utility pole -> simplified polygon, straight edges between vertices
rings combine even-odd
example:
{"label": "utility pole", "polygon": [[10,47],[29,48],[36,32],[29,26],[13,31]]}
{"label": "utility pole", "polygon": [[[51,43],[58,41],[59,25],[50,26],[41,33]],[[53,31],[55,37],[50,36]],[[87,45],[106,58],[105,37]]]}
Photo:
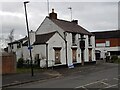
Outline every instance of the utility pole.
{"label": "utility pole", "polygon": [[26,4],[30,2],[29,1],[25,1],[24,4],[25,14],[26,20],[26,24],[28,37],[28,47],[30,55],[31,63],[30,63],[31,65],[31,76],[34,76],[33,68],[33,64],[32,63],[33,63],[32,58],[32,53],[31,49],[32,49],[30,42],[29,27],[28,24],[27,13]]}
{"label": "utility pole", "polygon": [[47,4],[48,14],[49,17],[49,0],[47,0]]}

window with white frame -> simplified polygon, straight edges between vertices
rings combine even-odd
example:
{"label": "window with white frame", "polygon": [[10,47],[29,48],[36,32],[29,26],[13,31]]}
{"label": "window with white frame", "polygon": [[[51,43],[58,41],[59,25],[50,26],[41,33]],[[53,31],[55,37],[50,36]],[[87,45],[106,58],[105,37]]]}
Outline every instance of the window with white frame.
{"label": "window with white frame", "polygon": [[21,48],[21,43],[18,43],[17,46],[17,48]]}
{"label": "window with white frame", "polygon": [[105,44],[106,47],[110,47],[110,41],[106,41]]}
{"label": "window with white frame", "polygon": [[88,42],[89,46],[92,46],[91,41],[91,36],[88,36]]}
{"label": "window with white frame", "polygon": [[75,45],[76,45],[76,34],[74,33],[72,33],[72,44]]}

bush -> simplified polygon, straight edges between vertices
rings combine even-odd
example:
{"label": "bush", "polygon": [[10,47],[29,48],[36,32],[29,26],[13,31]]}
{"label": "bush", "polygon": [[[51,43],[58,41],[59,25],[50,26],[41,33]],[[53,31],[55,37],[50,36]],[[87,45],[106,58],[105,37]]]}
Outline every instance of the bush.
{"label": "bush", "polygon": [[115,55],[111,57],[111,61],[109,62],[113,63],[117,61],[118,60],[118,56]]}
{"label": "bush", "polygon": [[115,63],[116,63],[120,64],[120,59],[119,57],[116,61],[115,59]]}
{"label": "bush", "polygon": [[24,67],[23,66],[24,60],[23,58],[19,58],[17,63],[17,67],[20,68]]}

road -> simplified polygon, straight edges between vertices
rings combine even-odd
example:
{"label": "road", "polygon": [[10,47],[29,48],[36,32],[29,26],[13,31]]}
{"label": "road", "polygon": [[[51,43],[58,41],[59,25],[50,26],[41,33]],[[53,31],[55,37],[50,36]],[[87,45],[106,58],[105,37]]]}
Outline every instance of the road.
{"label": "road", "polygon": [[90,67],[85,69],[89,69],[88,70],[81,72],[82,71],[78,71],[75,73],[70,75],[64,76],[62,76],[57,78],[41,81],[36,82],[32,83],[26,84],[16,86],[8,87],[11,88],[83,88],[83,90],[88,90],[90,88],[118,88],[118,86],[120,82],[118,83],[120,75],[119,77],[118,72],[118,65],[116,64],[103,64],[98,66],[96,65],[92,66],[88,66]]}

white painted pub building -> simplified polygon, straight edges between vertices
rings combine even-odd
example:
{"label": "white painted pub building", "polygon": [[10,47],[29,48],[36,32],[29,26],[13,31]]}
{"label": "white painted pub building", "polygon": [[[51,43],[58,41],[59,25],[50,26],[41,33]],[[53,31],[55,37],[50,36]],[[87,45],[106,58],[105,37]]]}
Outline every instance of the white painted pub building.
{"label": "white painted pub building", "polygon": [[[37,58],[41,60],[40,65],[42,67],[46,66],[48,67],[62,65],[67,65],[80,64],[84,65],[84,63],[87,63],[96,62],[95,55],[95,36],[91,33],[82,27],[78,25],[78,20],[69,21],[63,20],[57,18],[57,13],[54,12],[54,9],[52,9],[52,13],[49,14],[44,20],[35,32],[33,31],[30,32],[30,38],[31,44],[33,48],[32,51],[32,56],[34,61],[36,57]],[[25,60],[29,58],[28,42],[26,41],[25,43],[21,44],[22,51],[21,53],[23,57]],[[11,44],[12,43],[9,43],[9,49]],[[17,50],[16,51],[17,53]]]}

